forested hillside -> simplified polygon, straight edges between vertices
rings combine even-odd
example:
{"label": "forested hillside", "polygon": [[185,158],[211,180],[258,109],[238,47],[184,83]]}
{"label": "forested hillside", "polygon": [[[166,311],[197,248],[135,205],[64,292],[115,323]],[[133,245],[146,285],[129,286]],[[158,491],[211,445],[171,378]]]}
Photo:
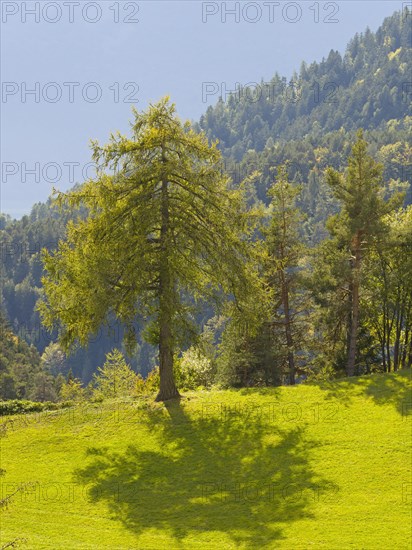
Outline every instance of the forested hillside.
{"label": "forested hillside", "polygon": [[33,345],[29,346],[25,341],[14,334],[8,325],[0,311],[0,334],[1,340],[0,363],[0,399],[28,399],[38,401],[55,401],[58,395],[59,385],[60,381],[49,372],[41,361],[39,353]]}
{"label": "forested hillside", "polygon": [[[225,385],[256,385],[294,382],[297,376],[323,376],[343,374],[350,337],[349,324],[353,304],[347,302],[353,283],[347,254],[352,251],[350,215],[359,224],[372,215],[379,203],[379,220],[359,233],[362,264],[362,293],[360,297],[359,338],[355,360],[357,373],[395,369],[412,366],[412,297],[411,234],[412,174],[411,57],[412,31],[406,14],[395,13],[374,33],[368,30],[352,39],[343,55],[333,50],[321,63],[303,64],[290,83],[276,74],[270,82],[252,90],[243,89],[208,109],[194,129],[204,131],[211,141],[217,138],[223,155],[223,167],[237,188],[245,179],[249,206],[261,206],[264,228],[256,233],[265,237],[262,266],[274,304],[252,331],[233,316],[232,321],[222,320],[207,306],[194,317],[205,338],[213,341],[218,351],[204,352],[211,374],[206,383],[218,382]],[[42,353],[57,339],[57,331],[49,335],[42,325],[35,306],[42,294],[42,274],[41,249],[54,250],[66,233],[67,221],[83,215],[84,211],[58,210],[52,202],[34,205],[30,214],[17,221],[4,216],[1,220],[0,239],[2,270],[2,308],[13,331]],[[66,361],[63,374],[71,367],[75,375],[87,383],[112,347],[123,348],[123,326],[113,318],[109,326],[102,328],[85,350],[80,348]],[[362,193],[370,193],[371,205],[356,214],[345,200],[344,187],[354,184],[344,174],[357,139],[360,152],[364,138],[366,150],[360,153],[370,168],[371,177],[364,189],[357,189],[356,200],[362,201]],[[137,319],[138,344],[129,356],[133,368],[145,375],[156,365],[156,351],[141,338],[142,320]],[[288,231],[281,236],[274,212],[288,220]],[[359,127],[365,130],[363,138],[355,137]],[[289,334],[284,331],[285,324],[291,327]]]}
{"label": "forested hillside", "polygon": [[407,11],[399,12],[386,19],[375,34],[368,30],[352,39],[343,55],[333,50],[320,62],[314,62],[309,65],[302,63],[299,73],[295,73],[290,81],[276,74],[271,80],[249,88],[240,88],[238,92],[220,100],[216,106],[208,108],[206,114],[200,118],[199,125],[211,139],[218,138],[225,155],[240,161],[246,152],[252,149],[259,152],[279,141],[280,143],[312,136],[312,145],[318,145],[321,138],[326,133],[340,130],[353,131],[359,128],[385,130],[387,121],[395,119],[400,120],[410,114],[410,62],[412,38],[412,30]]}
{"label": "forested hillside", "polygon": [[[35,346],[40,354],[57,339],[57,331],[50,332],[41,324],[38,312],[34,309],[41,292],[41,279],[43,272],[41,257],[41,249],[54,250],[59,240],[65,237],[67,221],[83,214],[81,210],[73,214],[60,212],[50,201],[34,205],[29,216],[25,216],[20,220],[12,220],[3,215],[2,221],[3,227],[0,233],[0,243],[2,254],[2,305],[12,330],[22,339]],[[90,345],[85,349],[79,347],[75,353],[67,357],[67,366],[73,370],[74,374],[88,382],[97,366],[103,364],[105,356],[114,346],[122,346],[123,329],[119,323],[114,323],[111,328],[101,330],[94,338],[90,338]],[[139,360],[144,366],[143,372],[147,372],[154,366],[153,351],[146,345],[139,356],[137,347],[135,356],[131,358],[135,368]]]}

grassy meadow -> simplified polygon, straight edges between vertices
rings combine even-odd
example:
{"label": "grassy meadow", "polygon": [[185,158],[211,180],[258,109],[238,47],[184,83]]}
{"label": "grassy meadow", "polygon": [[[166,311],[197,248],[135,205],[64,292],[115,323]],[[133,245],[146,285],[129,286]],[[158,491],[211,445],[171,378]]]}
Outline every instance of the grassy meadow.
{"label": "grassy meadow", "polygon": [[27,540],[23,548],[38,549],[220,549],[299,549],[324,548],[328,550],[352,548],[370,550],[411,548],[411,513],[412,491],[411,466],[411,373],[402,371],[395,374],[367,376],[317,385],[187,393],[182,401],[159,404],[150,399],[82,404],[69,409],[2,418],[1,466],[6,472],[2,480],[2,498],[24,485],[1,514],[1,544],[20,536]]}

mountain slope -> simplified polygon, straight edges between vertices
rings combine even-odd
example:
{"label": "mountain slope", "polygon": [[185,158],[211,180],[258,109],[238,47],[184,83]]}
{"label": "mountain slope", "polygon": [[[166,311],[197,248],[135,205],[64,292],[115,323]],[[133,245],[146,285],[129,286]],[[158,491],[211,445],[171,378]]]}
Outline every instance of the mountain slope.
{"label": "mountain slope", "polygon": [[43,375],[45,374],[40,364],[40,357],[35,347],[27,344],[24,339],[19,338],[12,332],[0,310],[0,339],[1,343],[0,352],[0,399],[26,398],[37,394],[35,381],[37,376],[39,384],[43,382]]}
{"label": "mountain slope", "polygon": [[411,71],[412,37],[411,15],[406,8],[403,12],[396,12],[385,20],[375,34],[368,30],[350,40],[343,58],[338,51],[331,50],[327,58],[308,66],[303,63],[298,74],[294,75],[290,82],[276,74],[271,81],[252,88],[244,88],[228,97],[227,101],[220,100],[214,107],[209,107],[198,126],[205,131],[210,139],[218,138],[226,156],[231,156],[239,161],[248,149],[261,151],[275,140],[299,139],[320,130],[324,133],[343,129],[348,131],[360,128],[373,129],[392,119],[400,120],[411,113],[410,95],[411,91],[410,75]]}

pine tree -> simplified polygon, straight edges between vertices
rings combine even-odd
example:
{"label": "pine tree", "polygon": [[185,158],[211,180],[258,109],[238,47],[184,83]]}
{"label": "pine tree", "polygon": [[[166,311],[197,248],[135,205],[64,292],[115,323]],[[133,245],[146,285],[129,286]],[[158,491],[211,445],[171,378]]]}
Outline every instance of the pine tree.
{"label": "pine tree", "polygon": [[95,388],[94,392],[95,396],[106,398],[123,397],[131,394],[135,388],[137,376],[126,362],[124,356],[117,348],[106,355],[106,360],[103,367],[99,367],[93,378]]}
{"label": "pine tree", "polygon": [[328,225],[334,235],[338,236],[346,248],[348,255],[349,266],[348,295],[349,302],[348,313],[348,335],[346,369],[347,376],[354,376],[358,349],[358,335],[360,320],[360,302],[363,259],[368,252],[373,241],[378,240],[385,230],[383,218],[387,213],[394,209],[401,199],[401,195],[397,194],[388,201],[384,201],[383,166],[375,161],[367,152],[367,143],[363,137],[363,130],[358,130],[357,140],[352,149],[352,154],[348,161],[348,167],[345,174],[341,174],[330,168],[327,171],[326,176],[335,196],[340,202],[342,207],[340,213],[329,220]]}
{"label": "pine tree", "polygon": [[284,340],[288,367],[288,381],[291,385],[295,384],[296,367],[295,354],[295,337],[299,320],[299,311],[298,302],[302,302],[297,295],[297,284],[299,269],[304,253],[304,247],[302,243],[302,237],[298,232],[304,217],[296,205],[296,200],[300,192],[300,188],[292,185],[288,180],[287,165],[278,166],[277,178],[271,187],[268,194],[271,198],[270,209],[270,221],[268,227],[263,231],[266,238],[266,260],[264,268],[264,277],[267,282],[272,294],[272,327],[275,332],[282,331],[280,341]]}

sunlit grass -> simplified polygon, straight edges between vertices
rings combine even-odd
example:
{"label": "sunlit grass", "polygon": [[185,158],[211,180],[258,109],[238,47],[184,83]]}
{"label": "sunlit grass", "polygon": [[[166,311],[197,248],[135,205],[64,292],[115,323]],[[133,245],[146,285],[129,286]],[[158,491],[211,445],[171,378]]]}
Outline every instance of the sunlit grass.
{"label": "sunlit grass", "polygon": [[111,402],[88,404],[71,409],[8,418],[7,433],[2,439],[1,467],[7,471],[2,484],[3,498],[21,483],[34,482],[34,487],[15,496],[8,508],[1,512],[2,544],[20,535],[28,540],[24,548],[43,549],[163,549],[273,549],[341,548],[366,549],[410,548],[412,487],[411,470],[411,394],[410,371],[391,375],[379,375],[325,384],[255,390],[191,392],[180,402],[165,406],[147,401]]}

